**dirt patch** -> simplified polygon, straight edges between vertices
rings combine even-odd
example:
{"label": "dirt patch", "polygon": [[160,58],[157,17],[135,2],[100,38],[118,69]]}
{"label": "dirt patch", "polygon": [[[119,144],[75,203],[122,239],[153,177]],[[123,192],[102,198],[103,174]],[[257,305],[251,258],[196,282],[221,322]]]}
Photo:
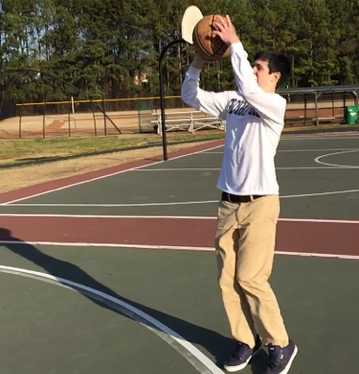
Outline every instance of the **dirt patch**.
{"label": "dirt patch", "polygon": [[[162,154],[162,147],[158,147],[136,150],[116,152],[109,154],[55,162],[50,164],[30,166],[23,168],[16,168],[8,170],[0,170],[0,193],[11,191],[30,186],[46,182],[71,176],[105,168],[118,165],[132,161],[139,160],[146,158],[157,156]],[[185,148],[191,147],[209,142],[199,142],[168,146],[168,152],[170,152]]]}
{"label": "dirt patch", "polygon": [[65,123],[65,121],[56,120],[54,121],[50,124],[47,126],[45,127],[48,129],[58,129],[62,128],[62,127]]}

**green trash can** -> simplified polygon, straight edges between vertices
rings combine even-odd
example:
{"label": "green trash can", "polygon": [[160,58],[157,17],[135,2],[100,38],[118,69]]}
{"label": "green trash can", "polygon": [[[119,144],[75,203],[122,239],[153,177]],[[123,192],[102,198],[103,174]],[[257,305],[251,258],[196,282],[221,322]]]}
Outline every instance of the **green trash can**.
{"label": "green trash can", "polygon": [[358,118],[359,106],[355,106],[355,105],[353,106],[346,106],[345,109],[346,120],[346,124],[353,125],[354,125],[358,122]]}

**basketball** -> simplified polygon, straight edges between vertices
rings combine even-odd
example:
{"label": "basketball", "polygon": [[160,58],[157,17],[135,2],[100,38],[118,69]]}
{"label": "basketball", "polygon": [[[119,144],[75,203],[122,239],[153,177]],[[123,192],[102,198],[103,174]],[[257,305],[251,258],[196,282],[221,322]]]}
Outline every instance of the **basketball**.
{"label": "basketball", "polygon": [[193,31],[193,43],[194,47],[198,53],[202,55],[206,60],[216,61],[229,56],[230,52],[227,46],[221,39],[218,35],[213,34],[214,28],[213,23],[221,20],[218,15],[209,15],[202,18],[196,25]]}

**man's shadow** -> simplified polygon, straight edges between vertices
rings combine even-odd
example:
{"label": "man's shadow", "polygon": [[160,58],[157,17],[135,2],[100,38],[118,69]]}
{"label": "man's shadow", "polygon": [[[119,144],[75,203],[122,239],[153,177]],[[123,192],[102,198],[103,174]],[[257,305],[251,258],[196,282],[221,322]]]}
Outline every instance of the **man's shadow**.
{"label": "man's shadow", "polygon": [[[211,330],[198,326],[174,316],[169,315],[161,311],[156,310],[128,299],[118,294],[103,284],[98,281],[78,266],[68,262],[48,255],[42,252],[34,246],[27,244],[20,239],[12,236],[11,231],[5,228],[0,228],[0,241],[6,242],[2,244],[12,252],[26,259],[36,265],[42,268],[49,274],[53,276],[62,278],[95,289],[120,300],[142,311],[156,319],[176,332],[188,341],[196,345],[197,344],[203,347],[215,357],[216,365],[223,370],[223,363],[234,348],[234,341]],[[253,374],[260,374],[265,370],[267,355],[263,349],[250,363]],[[99,306],[120,314],[130,319],[129,315],[122,314],[118,309],[111,307],[110,303],[105,303],[87,292],[83,292],[74,286],[73,288],[77,291]],[[148,324],[152,329],[154,326],[141,319],[141,323]]]}

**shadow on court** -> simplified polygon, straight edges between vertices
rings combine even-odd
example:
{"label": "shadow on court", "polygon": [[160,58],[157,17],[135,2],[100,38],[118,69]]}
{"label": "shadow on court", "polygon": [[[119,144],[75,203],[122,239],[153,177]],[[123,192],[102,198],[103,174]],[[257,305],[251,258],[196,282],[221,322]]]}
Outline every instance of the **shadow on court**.
{"label": "shadow on court", "polygon": [[[162,312],[137,303],[121,296],[103,284],[99,282],[86,272],[76,265],[63,260],[57,259],[42,252],[34,246],[27,244],[20,239],[12,236],[11,231],[5,228],[0,228],[0,240],[13,243],[5,243],[4,246],[12,252],[22,257],[45,270],[50,275],[63,278],[95,289],[101,291],[126,303],[148,314],[169,327],[181,335],[191,343],[200,345],[213,355],[218,366],[222,368],[223,362],[227,357],[228,354],[233,348],[234,341],[215,332]],[[267,363],[267,354],[263,349],[250,363],[251,369],[253,374],[261,374]],[[95,296],[78,289],[74,286],[72,288],[79,292],[100,307],[105,308],[128,318],[130,317],[113,308],[109,301],[97,300]],[[136,317],[135,319],[153,328],[155,327],[146,321]]]}

